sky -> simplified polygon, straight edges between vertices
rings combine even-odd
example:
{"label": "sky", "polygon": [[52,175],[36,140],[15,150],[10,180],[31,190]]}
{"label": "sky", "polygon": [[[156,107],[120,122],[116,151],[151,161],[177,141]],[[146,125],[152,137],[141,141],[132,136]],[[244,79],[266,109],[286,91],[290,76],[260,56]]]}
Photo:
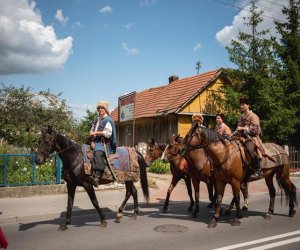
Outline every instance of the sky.
{"label": "sky", "polygon": [[[62,0],[0,0],[0,82],[7,86],[30,87],[33,92],[48,90],[64,99],[78,120],[84,117],[87,109],[94,111],[99,100],[104,100],[110,102],[110,111],[117,107],[119,96],[135,91],[139,92],[151,88],[168,84],[168,78],[173,75],[183,78],[219,68],[235,67],[230,61],[225,46],[241,31],[250,32],[243,17],[248,17],[251,0]],[[276,36],[273,19],[284,21],[281,11],[283,5],[287,5],[289,0],[256,0],[257,6],[264,11],[261,29],[269,29]],[[200,62],[200,69],[196,69],[196,62]]]}

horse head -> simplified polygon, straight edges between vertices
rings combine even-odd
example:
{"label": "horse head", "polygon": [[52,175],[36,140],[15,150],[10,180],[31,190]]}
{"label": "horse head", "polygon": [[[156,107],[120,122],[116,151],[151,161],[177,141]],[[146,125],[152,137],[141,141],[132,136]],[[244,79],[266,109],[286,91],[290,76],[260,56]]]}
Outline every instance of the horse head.
{"label": "horse head", "polygon": [[155,139],[151,138],[152,139],[148,139],[147,146],[146,154],[145,156],[145,160],[148,166],[155,160],[161,157],[161,156],[166,145],[163,145],[156,142]]}
{"label": "horse head", "polygon": [[182,154],[183,146],[183,141],[182,136],[181,138],[179,133],[177,136],[173,135],[172,136],[168,141],[167,145],[162,155],[161,159],[166,162],[170,162],[174,157]]}
{"label": "horse head", "polygon": [[48,126],[48,127],[42,130],[41,132],[41,136],[40,136],[38,148],[36,154],[36,160],[35,160],[37,164],[43,164],[45,161],[49,156],[52,153],[56,150],[56,132],[54,131],[53,130],[51,126]]}

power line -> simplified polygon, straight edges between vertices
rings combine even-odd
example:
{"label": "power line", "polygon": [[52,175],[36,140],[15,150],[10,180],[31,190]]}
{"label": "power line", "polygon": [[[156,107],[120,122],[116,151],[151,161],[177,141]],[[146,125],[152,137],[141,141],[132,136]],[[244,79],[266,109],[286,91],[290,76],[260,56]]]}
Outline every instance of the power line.
{"label": "power line", "polygon": [[[247,11],[245,12],[251,13],[250,11],[240,7],[236,6],[232,4],[228,3],[218,0],[211,0],[216,2],[220,4],[221,4],[237,9]],[[274,17],[271,17],[267,15],[263,14],[261,14],[261,16],[266,17],[272,19],[274,19]],[[286,21],[284,20],[278,19],[279,21],[284,22]],[[279,14],[280,16],[284,16],[283,14]]]}

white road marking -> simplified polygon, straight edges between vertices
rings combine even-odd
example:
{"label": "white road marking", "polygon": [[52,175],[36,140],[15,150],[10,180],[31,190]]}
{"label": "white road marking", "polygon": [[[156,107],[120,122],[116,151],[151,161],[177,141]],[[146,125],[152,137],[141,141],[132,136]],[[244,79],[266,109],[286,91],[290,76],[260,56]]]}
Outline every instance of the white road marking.
{"label": "white road marking", "polygon": [[[215,249],[213,250],[227,250],[236,249],[242,247],[244,247],[256,244],[262,243],[268,241],[274,240],[278,240],[278,239],[295,235],[300,234],[300,230],[299,230],[288,233],[282,234],[281,234],[264,238],[256,240],[245,242],[238,244],[227,246]],[[266,248],[251,248],[254,249],[268,249]],[[299,237],[298,237],[294,239],[298,239]],[[298,241],[300,240],[296,240]],[[282,242],[284,242],[283,240]]]}
{"label": "white road marking", "polygon": [[277,242],[272,243],[265,245],[264,245],[257,247],[246,249],[249,250],[261,250],[273,248],[280,246],[285,245],[296,242],[300,241],[300,237],[298,237],[290,239]]}

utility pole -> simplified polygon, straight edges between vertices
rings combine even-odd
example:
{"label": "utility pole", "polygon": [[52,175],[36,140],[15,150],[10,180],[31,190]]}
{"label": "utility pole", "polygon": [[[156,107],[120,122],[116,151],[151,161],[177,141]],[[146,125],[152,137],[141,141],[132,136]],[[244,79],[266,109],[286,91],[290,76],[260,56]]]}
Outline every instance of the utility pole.
{"label": "utility pole", "polygon": [[203,67],[202,66],[201,63],[202,65],[201,61],[199,61],[196,63],[196,67],[195,67],[197,71],[197,76],[199,73],[199,69]]}

